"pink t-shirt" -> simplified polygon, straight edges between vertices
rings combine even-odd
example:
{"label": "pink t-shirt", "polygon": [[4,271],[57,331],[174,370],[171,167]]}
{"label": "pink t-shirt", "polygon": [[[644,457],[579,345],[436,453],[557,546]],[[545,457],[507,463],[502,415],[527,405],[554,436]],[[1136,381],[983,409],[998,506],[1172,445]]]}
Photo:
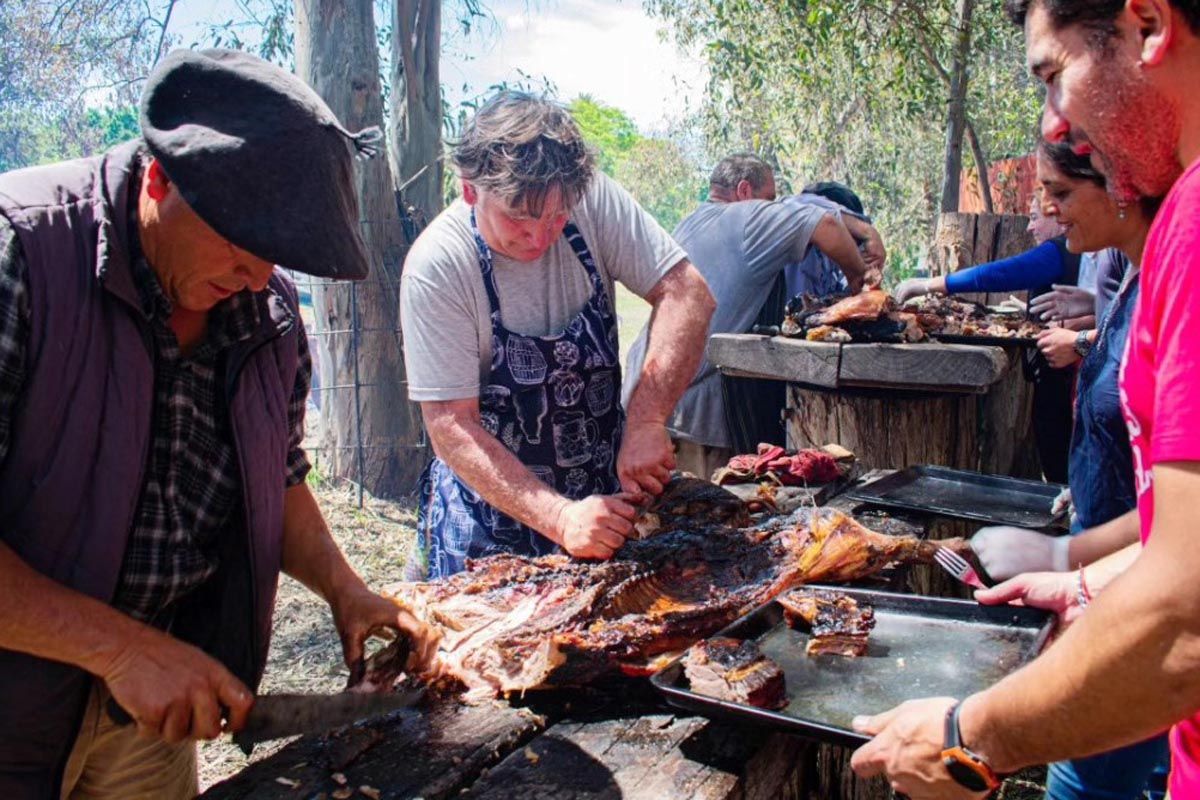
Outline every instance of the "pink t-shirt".
{"label": "pink t-shirt", "polygon": [[[1130,432],[1143,543],[1151,534],[1154,513],[1153,466],[1160,463],[1200,461],[1200,436],[1195,425],[1200,416],[1200,160],[1179,179],[1167,197],[1149,233],[1143,261],[1140,296],[1127,342],[1121,377],[1121,402]],[[1176,725],[1171,734],[1172,764],[1170,792],[1178,800],[1200,797],[1200,714]]]}

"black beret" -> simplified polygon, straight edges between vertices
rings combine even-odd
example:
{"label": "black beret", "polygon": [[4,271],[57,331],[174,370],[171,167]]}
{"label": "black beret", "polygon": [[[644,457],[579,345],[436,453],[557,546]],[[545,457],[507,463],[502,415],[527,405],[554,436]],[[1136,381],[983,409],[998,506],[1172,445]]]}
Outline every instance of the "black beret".
{"label": "black beret", "polygon": [[141,102],[140,124],[148,149],[194,211],[219,234],[237,246],[279,266],[326,278],[363,279],[368,273],[369,258],[361,236],[354,173],[355,152],[373,156],[380,134],[376,127],[353,135],[345,130],[322,99],[297,76],[255,56],[238,51],[180,49],[165,56],[148,77]]}

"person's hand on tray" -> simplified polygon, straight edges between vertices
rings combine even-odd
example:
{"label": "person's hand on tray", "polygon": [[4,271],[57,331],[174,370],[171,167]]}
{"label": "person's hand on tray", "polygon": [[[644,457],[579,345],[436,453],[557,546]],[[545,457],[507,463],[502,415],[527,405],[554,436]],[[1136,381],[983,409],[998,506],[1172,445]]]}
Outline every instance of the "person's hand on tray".
{"label": "person's hand on tray", "polygon": [[952,800],[987,797],[988,792],[972,792],[955,781],[942,762],[947,712],[955,702],[955,698],[942,697],[908,701],[879,715],[856,717],[852,724],[856,731],[874,736],[872,740],[855,751],[850,765],[860,777],[887,776],[893,790],[914,800]]}
{"label": "person's hand on tray", "polygon": [[1055,636],[1059,635],[1084,611],[1079,602],[1079,580],[1077,572],[1032,572],[1019,575],[993,587],[975,592],[975,599],[983,605],[997,605],[1005,603],[1042,609],[1054,613],[1059,621]]}
{"label": "person's hand on tray", "polygon": [[1052,536],[1021,528],[1009,526],[989,526],[980,529],[970,540],[970,545],[987,573],[996,580],[1004,580],[1024,573],[1037,572],[1064,572],[1068,570],[1068,548],[1070,536]]}

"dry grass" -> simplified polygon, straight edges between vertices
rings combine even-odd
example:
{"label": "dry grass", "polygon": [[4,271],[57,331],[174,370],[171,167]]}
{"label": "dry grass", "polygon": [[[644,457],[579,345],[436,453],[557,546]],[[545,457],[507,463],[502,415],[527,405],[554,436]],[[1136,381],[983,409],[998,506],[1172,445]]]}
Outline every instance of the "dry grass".
{"label": "dry grass", "polygon": [[[285,576],[281,579],[274,618],[274,632],[262,692],[335,692],[343,689],[348,675],[328,606],[299,583]],[[310,481],[333,535],[350,563],[373,589],[400,579],[414,537],[415,509],[411,506],[366,498],[363,509],[357,508],[357,494],[351,488],[341,489]],[[249,761],[227,738],[202,744],[199,753],[201,790],[240,771]],[[257,746],[251,761],[260,760],[284,745],[286,741]]]}

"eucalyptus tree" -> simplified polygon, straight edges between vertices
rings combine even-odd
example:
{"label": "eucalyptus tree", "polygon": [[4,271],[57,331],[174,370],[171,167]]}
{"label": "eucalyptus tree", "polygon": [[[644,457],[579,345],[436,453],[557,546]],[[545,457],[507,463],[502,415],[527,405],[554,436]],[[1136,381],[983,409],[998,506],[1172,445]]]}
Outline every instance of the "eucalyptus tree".
{"label": "eucalyptus tree", "polygon": [[1038,104],[1037,90],[1025,74],[1020,33],[1004,19],[999,4],[962,0],[646,0],[647,9],[668,22],[677,43],[688,48],[700,47],[710,68],[707,114],[709,132],[715,141],[730,146],[749,146],[769,154],[803,183],[816,178],[841,178],[858,189],[901,249],[917,250],[937,210],[957,210],[964,140],[970,147],[980,177],[986,181],[988,156],[1021,154],[1031,146]]}

